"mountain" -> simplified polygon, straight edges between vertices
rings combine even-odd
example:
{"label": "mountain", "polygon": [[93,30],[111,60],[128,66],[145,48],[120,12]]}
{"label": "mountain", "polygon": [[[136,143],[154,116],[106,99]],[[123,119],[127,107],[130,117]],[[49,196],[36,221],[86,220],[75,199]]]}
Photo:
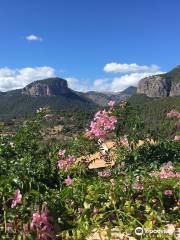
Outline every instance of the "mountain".
{"label": "mountain", "polygon": [[50,79],[40,80],[36,81],[28,85],[23,89],[14,90],[6,92],[0,94],[0,119],[10,119],[29,115],[36,111],[39,108],[49,106],[52,110],[56,111],[60,111],[64,110],[69,111],[74,111],[78,108],[87,108],[91,109],[96,107],[96,104],[91,100],[85,96],[80,95],[74,91],[69,88],[66,80],[59,78],[48,78]]}
{"label": "mountain", "polygon": [[170,96],[179,96],[180,94],[180,65],[178,66],[168,73],[167,72],[166,76],[169,80],[170,78],[171,84]]}
{"label": "mountain", "polygon": [[137,88],[137,93],[144,94],[148,96],[149,97],[160,97],[175,96],[179,96],[180,94],[180,66],[177,66],[177,67],[170,71],[170,72],[163,74],[156,75],[144,78],[145,79],[140,80],[140,81]]}
{"label": "mountain", "polygon": [[126,89],[120,92],[115,92],[108,94],[110,100],[115,100],[113,101],[120,102],[122,100],[126,100],[130,97],[137,92],[137,88],[132,86],[131,86],[127,88]]}
{"label": "mountain", "polygon": [[82,95],[90,99],[95,103],[100,106],[106,106],[108,104],[109,98],[107,94],[105,93],[93,91],[91,91],[84,93],[80,93],[80,95]]}
{"label": "mountain", "polygon": [[[121,92],[100,92],[92,91],[85,93],[74,91],[68,87],[68,84],[66,80],[61,78],[52,78],[36,81],[21,89],[12,90],[7,92],[0,92],[0,121],[4,121],[11,131],[20,125],[24,117],[26,118],[36,111],[39,107],[49,107],[54,111],[58,113],[58,115],[55,114],[53,120],[49,124],[53,126],[63,126],[63,134],[71,136],[72,132],[76,133],[81,131],[87,127],[87,125],[94,114],[99,108],[106,106],[109,100],[115,100],[117,103],[123,99],[128,99],[134,109],[131,116],[137,115],[143,121],[146,126],[144,130],[147,134],[152,131],[159,132],[159,134],[163,134],[168,135],[169,129],[172,135],[175,133],[174,124],[168,125],[172,123],[166,117],[166,113],[172,109],[180,110],[178,106],[180,107],[180,96],[171,96],[171,94],[177,93],[179,81],[179,69],[177,68],[170,72],[162,75],[165,79],[165,76],[170,86],[169,94],[164,95],[172,97],[158,98],[149,97],[147,94],[142,94],[136,93],[136,87],[130,87]],[[150,77],[147,79],[156,79],[157,76],[154,77]],[[128,133],[128,129],[125,129]]]}
{"label": "mountain", "polygon": [[137,88],[133,86],[131,86],[127,88],[123,91],[121,93],[128,95],[132,95],[136,93],[137,92]]}
{"label": "mountain", "polygon": [[68,87],[67,81],[61,78],[57,78],[51,78],[43,80],[36,81],[28,85],[22,90],[22,94],[26,94],[25,95],[37,97],[38,96],[50,96],[48,97],[63,95],[71,94],[72,92]]}
{"label": "mountain", "polygon": [[117,102],[117,103],[121,101],[122,100],[128,99],[130,97],[134,94],[136,93],[136,87],[131,86],[129,87],[123,91],[119,92],[104,92],[90,91],[84,94],[84,95],[90,99],[95,103],[101,106],[107,106],[108,102],[111,100],[113,100]]}
{"label": "mountain", "polygon": [[0,119],[10,119],[28,115],[34,113],[38,108],[47,106],[56,111],[74,111],[78,108],[85,108],[90,110],[98,107],[99,106],[107,106],[108,100],[114,100],[118,102],[123,99],[126,99],[136,92],[136,87],[130,87],[122,92],[112,93],[103,93],[92,91],[85,93],[74,91],[68,87],[68,84],[66,80],[61,78],[55,77],[57,78],[50,78],[42,80],[38,80],[31,83],[26,86],[22,89],[13,90],[6,92],[0,92]]}

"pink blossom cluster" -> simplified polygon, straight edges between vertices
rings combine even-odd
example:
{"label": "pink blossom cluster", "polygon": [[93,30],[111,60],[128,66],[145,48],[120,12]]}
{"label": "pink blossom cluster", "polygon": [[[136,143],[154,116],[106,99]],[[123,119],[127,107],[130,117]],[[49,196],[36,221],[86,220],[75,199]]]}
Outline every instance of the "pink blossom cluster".
{"label": "pink blossom cluster", "polygon": [[138,190],[143,190],[144,188],[143,184],[138,181],[133,184],[133,189]]}
{"label": "pink blossom cluster", "polygon": [[37,212],[33,213],[31,225],[31,230],[37,233],[37,239],[45,240],[54,239],[55,239],[52,223],[51,225],[50,221],[48,211],[47,205],[42,212]]}
{"label": "pink blossom cluster", "polygon": [[17,189],[15,193],[15,195],[13,199],[11,204],[11,208],[13,208],[18,204],[22,202],[22,195],[19,189]]}
{"label": "pink blossom cluster", "polygon": [[173,195],[173,191],[171,190],[165,190],[164,192],[164,196],[165,195],[169,197]]}
{"label": "pink blossom cluster", "polygon": [[166,163],[165,163],[161,166],[159,175],[161,179],[167,178],[180,177],[180,172],[175,172],[174,166],[173,165],[171,161],[170,161]]}
{"label": "pink blossom cluster", "polygon": [[115,104],[115,101],[110,100],[108,103],[108,106],[111,108],[113,108]]}
{"label": "pink blossom cluster", "polygon": [[58,155],[61,159],[57,161],[58,168],[63,170],[66,171],[71,167],[72,167],[72,166],[76,160],[75,156],[71,155],[69,155],[66,159],[65,156],[65,150],[59,150]]}
{"label": "pink blossom cluster", "polygon": [[175,177],[180,178],[180,172],[160,172],[159,176],[160,176],[161,179],[166,178],[174,178]]}
{"label": "pink blossom cluster", "polygon": [[58,156],[62,158],[64,158],[65,154],[65,151],[67,150],[60,149],[58,153]]}
{"label": "pink blossom cluster", "polygon": [[172,162],[170,161],[166,163],[163,163],[160,168],[160,171],[163,172],[167,172],[174,171],[174,167]]}
{"label": "pink blossom cluster", "polygon": [[[96,113],[94,118],[90,125],[90,129],[91,130],[87,131],[87,136],[89,136],[91,138],[97,138],[104,139],[107,135],[108,132],[114,130],[117,122],[117,118],[116,117],[111,115],[110,111],[102,110],[104,111],[99,111]],[[114,104],[110,103],[111,106],[114,106],[112,105]],[[112,107],[111,108],[112,110]]]}
{"label": "pink blossom cluster", "polygon": [[69,186],[73,184],[73,179],[68,175],[64,182],[65,182],[66,186]]}
{"label": "pink blossom cluster", "polygon": [[111,176],[111,172],[108,168],[107,170],[101,171],[98,172],[98,176],[101,177],[110,177]]}
{"label": "pink blossom cluster", "polygon": [[174,138],[175,141],[180,141],[180,135],[176,135]]}
{"label": "pink blossom cluster", "polygon": [[173,109],[174,110],[171,110],[168,114],[167,112],[167,117],[170,118],[176,118],[180,119],[180,112],[177,111]]}
{"label": "pink blossom cluster", "polygon": [[121,137],[120,138],[120,144],[127,147],[128,145],[129,147],[129,144],[127,136],[126,135]]}
{"label": "pink blossom cluster", "polygon": [[163,164],[162,165],[160,169],[160,172],[154,172],[150,173],[150,176],[160,177],[161,179],[174,178],[180,178],[180,172],[176,172],[173,165],[171,161],[168,162]]}

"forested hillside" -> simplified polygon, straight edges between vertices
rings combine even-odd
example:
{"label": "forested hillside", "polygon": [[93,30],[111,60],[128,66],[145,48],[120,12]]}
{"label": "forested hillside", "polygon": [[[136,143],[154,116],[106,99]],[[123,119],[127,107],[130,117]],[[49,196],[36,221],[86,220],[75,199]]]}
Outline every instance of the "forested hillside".
{"label": "forested hillside", "polygon": [[144,95],[136,94],[129,99],[129,101],[136,113],[144,124],[144,131],[147,132],[153,132],[158,136],[160,137],[173,136],[178,128],[178,126],[173,124],[175,123],[171,120],[168,120],[166,116],[168,112],[172,109],[179,109],[180,111],[180,96],[171,97],[157,98],[152,99]]}

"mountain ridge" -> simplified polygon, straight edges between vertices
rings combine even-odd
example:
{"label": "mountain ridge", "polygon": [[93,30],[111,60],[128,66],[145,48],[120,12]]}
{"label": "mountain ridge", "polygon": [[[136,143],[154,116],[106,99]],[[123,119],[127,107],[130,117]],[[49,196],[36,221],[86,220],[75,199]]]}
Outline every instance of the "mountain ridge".
{"label": "mountain ridge", "polygon": [[[55,77],[57,78],[51,78],[40,80],[35,81],[27,85],[22,89],[17,89],[5,92],[0,92],[0,119],[5,118],[15,118],[21,116],[26,116],[35,112],[38,108],[43,107],[50,107],[52,110],[57,112],[62,110],[69,111],[73,111],[77,108],[85,108],[92,109],[97,108],[100,106],[106,106],[110,100],[120,101],[122,99],[126,99],[132,95],[131,93],[130,95],[127,89],[125,93],[121,92],[113,94],[111,93],[108,94],[91,91],[86,93],[82,92],[78,92],[73,90],[69,88],[67,80],[61,78]],[[133,87],[134,91],[137,89]],[[132,88],[130,92],[132,93]]]}
{"label": "mountain ridge", "polygon": [[178,66],[169,72],[164,74],[157,75],[145,78],[140,81],[137,88],[132,86],[129,87],[123,91],[119,92],[97,92],[99,91],[80,92],[76,91],[69,88],[67,80],[58,77],[39,80],[33,82],[29,84],[22,89],[17,89],[5,92],[0,92],[0,118],[3,116],[10,118],[31,114],[36,111],[40,107],[49,107],[53,109],[51,110],[58,111],[63,110],[68,111],[72,111],[77,108],[98,108],[107,106],[108,102],[112,99],[118,103],[122,100],[127,100],[136,93],[140,97],[141,93],[151,98],[173,96],[180,96],[180,66]]}

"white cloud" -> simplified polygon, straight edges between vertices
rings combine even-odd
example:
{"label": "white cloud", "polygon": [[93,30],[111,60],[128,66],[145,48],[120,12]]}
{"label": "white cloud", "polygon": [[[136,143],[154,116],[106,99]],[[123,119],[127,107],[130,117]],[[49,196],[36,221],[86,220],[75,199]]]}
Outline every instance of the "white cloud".
{"label": "white cloud", "polygon": [[94,80],[92,88],[93,90],[101,92],[102,90],[102,92],[111,90],[111,82],[110,84],[109,79],[105,78],[101,78],[103,79],[98,79]]}
{"label": "white cloud", "polygon": [[9,90],[22,88],[28,84],[36,80],[53,77],[55,76],[55,71],[54,69],[50,67],[44,66],[45,67],[40,67],[30,68],[30,67],[19,69],[12,69],[7,67],[3,68],[0,68],[0,91],[7,91]]}
{"label": "white cloud", "polygon": [[71,89],[82,92],[93,91],[98,91],[100,92],[107,91],[111,90],[111,82],[109,82],[109,79],[105,78],[99,79],[93,80],[95,81],[90,81],[82,79],[79,79],[75,77],[67,77],[65,78],[68,82],[68,85]]}
{"label": "white cloud", "polygon": [[130,86],[137,86],[138,82],[143,78],[153,75],[159,74],[163,72],[157,72],[155,73],[133,73],[124,75],[120,77],[116,77],[112,80],[111,89],[113,91],[118,92],[116,91],[121,91],[125,89]]}
{"label": "white cloud", "polygon": [[67,77],[66,79],[68,83],[68,86],[71,88],[75,90],[76,88],[77,90],[80,83],[80,80],[74,77]]}
{"label": "white cloud", "polygon": [[30,34],[32,35],[29,35],[25,37],[27,39],[25,40],[32,41],[40,41],[44,40],[40,37],[36,35]]}
{"label": "white cloud", "polygon": [[159,66],[155,65],[154,64],[149,66],[145,65],[139,65],[135,63],[129,64],[124,64],[113,62],[111,63],[109,63],[104,66],[104,70],[105,72],[120,73],[155,73],[159,71],[160,70]]}
{"label": "white cloud", "polygon": [[111,88],[110,86],[111,91],[121,91],[125,89],[130,86],[137,86],[139,80],[145,77],[162,73],[160,70],[160,67],[154,64],[150,65],[139,65],[135,63],[130,64],[122,63],[124,64],[113,62],[111,63],[109,63],[104,66],[104,71],[110,73],[120,73],[121,75],[116,77],[112,79],[111,84]]}
{"label": "white cloud", "polygon": [[89,80],[79,79],[75,77],[65,77],[65,79],[66,79],[68,83],[68,87],[76,91],[84,92],[89,91],[90,87],[89,89],[89,81],[87,81]]}
{"label": "white cloud", "polygon": [[123,75],[119,77],[109,78],[100,78],[90,82],[90,83],[87,81],[73,77],[65,78],[68,82],[68,86],[72,89],[78,91],[85,92],[89,91],[108,92],[119,92],[125,90],[127,87],[132,86],[137,86],[138,83],[142,78],[158,74],[162,73],[164,72],[158,72],[154,73],[132,73]]}
{"label": "white cloud", "polygon": [[[101,92],[114,91],[114,92],[121,91],[125,89],[130,86],[137,86],[139,80],[145,77],[162,73],[159,69],[156,65],[151,65],[150,71],[145,72],[145,66],[139,66],[139,71],[137,65],[136,66],[136,72],[133,72],[135,69],[131,67],[129,69],[129,73],[126,67],[127,74],[118,75],[114,77],[106,78],[99,78],[92,81],[85,79],[81,79],[74,77],[70,77],[64,78],[68,81],[68,85],[71,89],[82,92],[92,91],[92,90]],[[5,91],[22,88],[33,81],[53,77],[55,77],[55,69],[47,66],[42,67],[38,67],[32,68],[28,67],[19,69],[14,69],[6,67],[0,69],[0,91]],[[134,66],[133,64],[129,64],[128,66]],[[158,71],[154,71],[158,68]],[[156,66],[156,67],[152,67],[152,66]]]}
{"label": "white cloud", "polygon": [[101,79],[97,79],[95,80],[93,85],[96,87],[100,87],[105,84],[107,83],[108,79],[107,78],[103,78]]}

